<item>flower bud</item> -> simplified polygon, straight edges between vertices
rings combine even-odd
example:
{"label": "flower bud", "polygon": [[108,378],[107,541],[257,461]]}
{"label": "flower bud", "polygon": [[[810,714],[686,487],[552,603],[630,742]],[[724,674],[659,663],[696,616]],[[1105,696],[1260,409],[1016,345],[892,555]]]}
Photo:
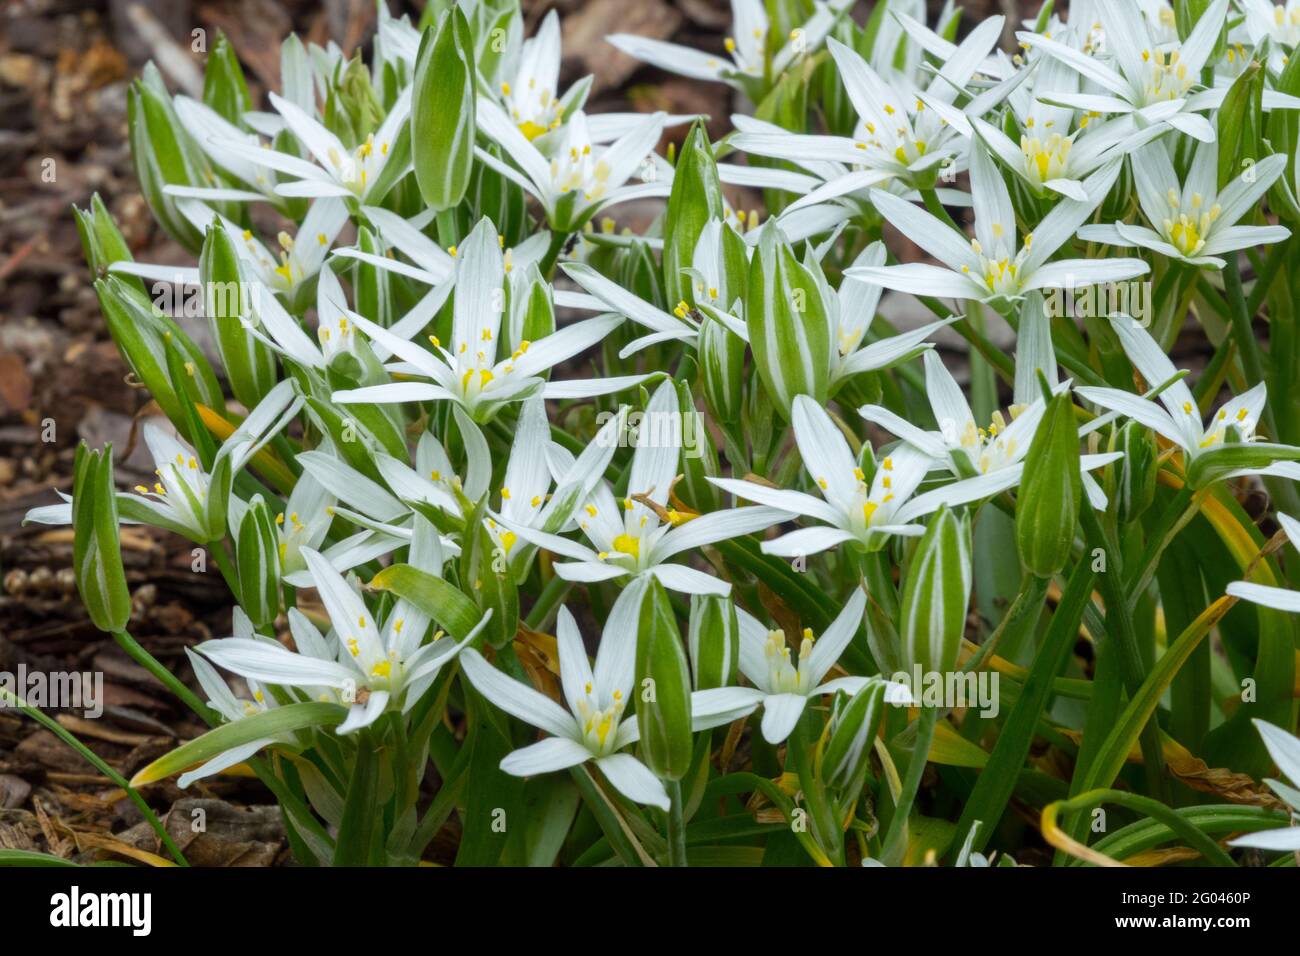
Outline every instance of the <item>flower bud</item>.
{"label": "flower bud", "polygon": [[666,219],[668,230],[665,236],[662,259],[665,295],[668,302],[695,301],[690,279],[682,272],[692,265],[695,250],[702,232],[710,219],[721,219],[724,214],[722,193],[717,169],[706,130],[702,122],[697,120],[686,137],[674,169],[672,186],[667,205]]}
{"label": "flower bud", "polygon": [[74,567],[76,585],[93,623],[104,632],[120,631],[130,618],[131,604],[121,556],[117,507],[111,444],[101,452],[90,452],[83,442],[76,451],[72,508]]}
{"label": "flower bud", "polygon": [[934,514],[910,561],[902,589],[900,636],[902,640],[904,662],[910,672],[918,667],[924,673],[946,673],[954,668],[964,631],[972,583],[969,527],[945,506]]}
{"label": "flower bud", "polygon": [[729,596],[692,594],[688,634],[688,644],[694,690],[703,690],[732,685],[735,681],[739,655],[739,625],[735,605]]}
{"label": "flower bud", "polygon": [[805,393],[822,405],[826,402],[829,382],[830,344],[828,318],[820,287],[814,276],[798,260],[770,219],[764,226],[751,262],[746,315],[750,342],[759,375],[773,403],[788,421],[793,396]]}
{"label": "flower bud", "polygon": [[476,121],[475,70],[473,64],[473,43],[468,22],[460,7],[453,7],[442,18],[436,31],[426,30],[416,58],[409,130],[416,179],[422,197],[431,208],[441,210],[456,206],[465,195],[473,168]]}
{"label": "flower bud", "polygon": [[840,790],[846,789],[864,777],[874,738],[884,711],[886,684],[883,680],[874,679],[869,681],[850,699],[838,694],[833,704],[830,719],[831,736],[822,757],[822,779],[830,786]]}
{"label": "flower bud", "polygon": [[1153,435],[1147,428],[1134,421],[1129,421],[1119,430],[1117,446],[1123,457],[1111,465],[1114,482],[1113,496],[1121,524],[1137,520],[1154,501],[1158,469],[1156,463],[1158,451]]}
{"label": "flower bud", "polygon": [[236,541],[236,554],[240,603],[255,627],[261,627],[271,623],[279,613],[281,573],[278,538],[269,507],[259,494],[250,501],[239,523]]}
{"label": "flower bud", "polygon": [[272,295],[268,289],[259,286],[254,292],[244,281],[238,251],[228,230],[214,222],[203,242],[199,262],[199,270],[206,308],[215,341],[234,395],[245,407],[253,408],[276,383],[277,362],[274,353],[263,343],[253,338],[247,317],[255,304],[250,299],[250,294]]}
{"label": "flower bud", "polygon": [[1018,551],[1026,568],[1040,577],[1048,577],[1060,570],[1068,559],[1074,539],[1082,495],[1078,433],[1071,399],[1068,393],[1060,393],[1050,401],[1039,424],[1026,457],[1017,503],[1015,521]]}
{"label": "flower bud", "polygon": [[640,733],[642,759],[660,779],[679,780],[690,770],[693,756],[690,677],[685,650],[668,595],[660,582],[654,580],[643,595],[636,649],[636,716]]}

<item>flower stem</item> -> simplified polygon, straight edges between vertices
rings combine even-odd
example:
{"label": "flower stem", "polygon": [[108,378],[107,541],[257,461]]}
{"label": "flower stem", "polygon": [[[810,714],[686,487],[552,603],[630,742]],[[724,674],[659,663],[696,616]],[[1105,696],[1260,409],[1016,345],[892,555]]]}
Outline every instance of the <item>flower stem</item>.
{"label": "flower stem", "polygon": [[913,803],[920,784],[937,724],[938,710],[932,707],[923,707],[918,718],[917,732],[906,776],[882,847],[882,861],[888,866],[901,866],[908,841],[908,821]]}
{"label": "flower stem", "polygon": [[157,679],[174,695],[210,726],[217,726],[220,722],[219,717],[208,707],[178,678],[144,648],[126,631],[113,632],[114,639],[132,659]]}
{"label": "flower stem", "polygon": [[141,812],[168,851],[180,866],[189,866],[188,862],[152,809],[139,793],[131,787],[128,781],[64,727],[37,708],[29,705],[19,697],[0,687],[0,700],[7,706],[15,706],[58,737],[125,793]]}
{"label": "flower stem", "polygon": [[688,865],[686,853],[685,828],[683,816],[683,795],[680,781],[664,781],[670,798],[670,809],[668,813],[667,840],[669,866],[684,867]]}
{"label": "flower stem", "polygon": [[525,623],[528,628],[535,630],[544,627],[557,607],[567,594],[572,586],[572,582],[562,579],[557,575],[546,583],[536,601],[525,618]]}

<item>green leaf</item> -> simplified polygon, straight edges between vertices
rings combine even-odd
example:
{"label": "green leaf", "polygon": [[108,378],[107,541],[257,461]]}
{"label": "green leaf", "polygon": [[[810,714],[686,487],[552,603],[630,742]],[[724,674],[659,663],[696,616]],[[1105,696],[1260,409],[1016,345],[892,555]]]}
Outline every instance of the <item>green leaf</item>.
{"label": "green leaf", "polygon": [[337,704],[321,702],[305,702],[280,706],[218,727],[162,756],[137,772],[130,782],[133,788],[164,779],[193,766],[201,764],[233,748],[266,737],[274,737],[310,727],[332,727],[342,722],[347,714],[347,709]]}
{"label": "green leaf", "polygon": [[371,589],[390,592],[411,602],[415,607],[435,620],[450,635],[457,640],[464,640],[483,616],[473,601],[448,582],[408,564],[395,564],[381,571],[368,584]]}

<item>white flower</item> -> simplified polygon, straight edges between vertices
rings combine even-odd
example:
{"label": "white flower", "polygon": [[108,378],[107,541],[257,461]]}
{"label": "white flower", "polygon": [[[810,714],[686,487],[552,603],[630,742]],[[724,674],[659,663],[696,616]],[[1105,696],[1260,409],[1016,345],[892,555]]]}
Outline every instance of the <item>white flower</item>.
{"label": "white flower", "polygon": [[[1294,788],[1300,785],[1300,740],[1284,729],[1263,720],[1255,719],[1254,723],[1267,749],[1283,776],[1290,780],[1292,787],[1272,778],[1264,782],[1290,807],[1293,826],[1254,832],[1231,840],[1229,845],[1292,852],[1300,851],[1300,826],[1294,825],[1300,815],[1300,792]],[[1297,536],[1292,535],[1293,545],[1297,540]]]}
{"label": "white flower", "polygon": [[253,147],[261,147],[257,134],[248,132],[231,123],[204,103],[183,95],[173,97],[173,106],[179,120],[195,143],[222,169],[247,187],[243,189],[223,186],[200,186],[166,185],[163,191],[169,195],[202,200],[206,202],[244,202],[263,201],[280,202],[274,191],[279,179],[271,167],[236,154],[224,148],[227,143],[241,143]]}
{"label": "white flower", "polygon": [[1018,241],[1015,215],[1005,182],[982,143],[971,143],[971,184],[974,202],[976,239],[970,240],[929,213],[900,198],[878,190],[870,193],[881,214],[906,236],[944,265],[913,263],[890,266],[854,267],[845,274],[910,294],[988,301],[1015,298],[1034,289],[1101,283],[1127,279],[1149,272],[1149,266],[1140,259],[1070,259],[1047,262],[1048,258],[1070,240],[1104,198],[1119,172],[1122,159],[1110,160],[1082,184],[1087,200],[1060,199],[1033,232]]}
{"label": "white flower", "polygon": [[[786,740],[795,727],[810,699],[842,691],[852,696],[869,682],[883,680],[877,677],[846,676],[822,682],[861,625],[866,604],[866,592],[856,587],[846,604],[821,637],[815,640],[810,629],[805,630],[795,659],[783,630],[769,630],[743,609],[737,608],[739,624],[739,668],[754,687],[722,687],[693,692],[691,701],[693,726],[697,731],[719,726],[746,716],[761,706],[764,710],[760,729],[765,740],[774,746]],[[910,695],[904,686],[887,682],[886,700],[895,704],[907,703]]]}
{"label": "white flower", "polygon": [[479,422],[489,421],[503,405],[539,393],[548,398],[579,398],[611,393],[641,382],[645,376],[587,379],[568,382],[545,382],[540,375],[600,341],[623,321],[620,316],[603,316],[570,325],[533,342],[522,340],[511,354],[497,358],[505,301],[505,264],[497,235],[490,221],[484,218],[459,248],[451,343],[446,347],[431,335],[432,352],[403,338],[350,311],[347,317],[377,344],[402,360],[389,366],[388,370],[431,380],[394,382],[335,392],[331,400],[340,404],[453,400],[463,407]]}
{"label": "white flower", "polygon": [[[397,150],[399,135],[405,133],[411,105],[411,88],[407,86],[398,97],[380,127],[355,149],[348,149],[339,138],[297,104],[274,93],[270,94],[270,100],[288,128],[315,159],[315,163],[276,150],[241,142],[223,143],[210,138],[208,148],[216,153],[227,152],[233,156],[277,170],[297,179],[276,185],[275,194],[288,197],[338,197],[377,203],[387,191],[410,167],[409,150]],[[390,159],[395,157],[405,168],[390,167]]]}
{"label": "white flower", "polygon": [[[274,698],[266,695],[256,681],[247,680],[252,699],[237,698],[213,667],[201,656],[186,647],[185,652],[201,688],[207,696],[207,703],[227,721],[233,722],[262,713],[277,706]],[[259,738],[225,751],[179,777],[176,784],[183,790],[196,780],[211,776],[247,760],[264,747],[279,743],[292,745],[296,743],[291,733]],[[235,634],[251,639],[255,636],[251,623],[241,608],[235,607],[233,614],[233,629]]]}
{"label": "white flower", "polygon": [[1050,191],[1082,202],[1088,200],[1081,181],[1114,156],[1122,156],[1168,130],[1162,123],[1140,127],[1130,114],[1102,123],[1092,123],[1092,114],[1085,113],[1072,132],[1075,110],[1047,103],[1043,96],[1078,92],[1079,76],[1062,61],[1046,57],[1035,69],[1032,91],[1020,86],[1008,99],[1021,131],[1018,144],[997,126],[978,116],[970,118],[970,125],[996,157],[1041,196]]}
{"label": "white flower", "polygon": [[[660,178],[653,152],[668,118],[661,111],[647,116],[607,147],[596,144],[583,111],[576,111],[558,133],[549,156],[540,151],[496,103],[480,95],[477,106],[478,130],[496,142],[520,171],[477,146],[474,153],[482,163],[523,188],[540,202],[553,229],[569,233],[579,229],[600,210],[629,199],[669,195],[671,181]],[[627,184],[639,171],[642,183]]]}
{"label": "white flower", "polygon": [[1216,141],[1199,145],[1184,183],[1180,184],[1166,145],[1157,142],[1144,146],[1133,156],[1132,169],[1142,211],[1154,229],[1119,222],[1109,225],[1086,226],[1079,230],[1079,238],[1122,246],[1139,246],[1191,265],[1223,268],[1222,254],[1286,239],[1291,233],[1283,226],[1237,226],[1237,221],[1254,210],[1262,196],[1284,170],[1288,156],[1274,153],[1247,168],[1220,192],[1217,188],[1218,148]]}
{"label": "white flower", "polygon": [[[535,396],[522,403],[500,493],[500,508],[484,519],[492,538],[515,567],[523,569],[532,550],[531,545],[517,548],[520,539],[511,526],[522,526],[553,533],[563,528],[603,474],[617,446],[617,435],[623,424],[623,416],[613,416],[576,459],[552,440],[543,398]],[[417,447],[415,468],[384,453],[376,455],[376,467],[395,495],[405,503],[425,503],[461,520],[467,518],[457,491],[463,491],[463,499],[476,503],[486,491],[492,465],[485,440],[475,432],[466,442],[470,473],[462,485],[444,450],[432,433],[424,433]],[[468,425],[461,423],[463,434]]]}
{"label": "white flower", "polygon": [[[1028,400],[1011,406],[1011,423],[997,410],[986,428],[978,426],[961,390],[936,353],[928,352],[924,355],[926,390],[939,431],[925,431],[879,405],[865,405],[858,411],[865,419],[881,426],[937,461],[946,463],[956,477],[965,478],[1012,469],[1019,475],[1023,474],[1023,463],[1046,408],[1044,397],[1016,396]],[[1088,472],[1120,458],[1118,452],[1081,456],[1081,478],[1095,509],[1105,509],[1106,496]]]}
{"label": "white flower", "polygon": [[624,53],[666,71],[698,80],[725,82],[739,90],[753,92],[756,84],[779,75],[799,57],[815,52],[836,22],[852,5],[851,0],[816,0],[812,17],[799,27],[795,28],[768,64],[767,49],[771,26],[763,0],[731,0],[733,31],[723,42],[732,62],[685,46],[625,33],[612,34],[605,39]]}
{"label": "white flower", "polygon": [[[326,688],[341,692],[342,701],[351,705],[349,716],[336,730],[344,734],[370,725],[391,706],[403,713],[413,706],[441,667],[471,641],[491,617],[491,608],[460,643],[439,634],[429,643],[422,643],[431,620],[407,601],[399,600],[382,625],[374,619],[361,597],[322,555],[310,549],[301,550],[331,622],[334,641],[327,643],[303,615],[290,614],[300,626],[294,630],[296,653],[269,639],[239,636],[202,643],[197,650],[218,666],[265,684],[293,688]],[[427,523],[412,545],[413,562],[422,567],[441,568],[437,534]]]}
{"label": "white flower", "polygon": [[[1130,361],[1151,389],[1160,388],[1159,403],[1123,390],[1107,387],[1079,387],[1075,391],[1082,398],[1135,420],[1183,450],[1189,463],[1202,454],[1231,442],[1252,442],[1266,401],[1266,384],[1262,381],[1242,395],[1228,400],[1204,423],[1194,396],[1161,347],[1137,321],[1126,315],[1112,316],[1112,324]],[[1235,469],[1222,476],[1275,475],[1300,479],[1300,465],[1289,459],[1261,467]],[[1293,451],[1289,446],[1267,445],[1266,449]]]}
{"label": "white flower", "polygon": [[606,482],[599,483],[575,515],[579,527],[594,548],[502,518],[502,523],[522,539],[572,560],[554,565],[556,573],[565,580],[591,582],[651,574],[669,589],[695,594],[728,594],[731,584],[696,569],[669,562],[669,558],[702,546],[764,529],[791,517],[785,511],[766,507],[743,507],[693,517],[668,507],[671,488],[676,478],[682,439],[681,429],[671,424],[679,421],[676,389],[671,381],[665,381],[654,393],[646,409],[631,462],[626,497],[618,502]]}
{"label": "white flower", "polygon": [[1287,0],[1283,3],[1274,3],[1269,0],[1240,0],[1239,4],[1245,15],[1245,28],[1252,44],[1257,47],[1266,39],[1270,41],[1269,67],[1274,71],[1280,71],[1287,61],[1288,55],[1300,41],[1300,0]]}
{"label": "white flower", "polygon": [[[1300,614],[1300,591],[1258,584],[1245,581],[1230,582],[1226,589],[1227,594],[1270,608]],[[1293,548],[1300,549],[1300,521],[1286,514],[1278,513],[1277,518]],[[1300,478],[1300,472],[1295,477]]]}
{"label": "white flower", "polygon": [[617,790],[633,801],[667,810],[671,804],[662,783],[634,755],[617,752],[640,739],[635,716],[623,716],[633,687],[641,587],[636,584],[622,595],[611,611],[600,642],[593,672],[573,617],[564,606],[559,609],[556,634],[562,686],[568,712],[550,698],[497,670],[472,648],[461,653],[460,664],[469,682],[495,706],[552,736],[506,755],[500,769],[518,777],[569,769],[592,760]]}
{"label": "white flower", "polygon": [[870,478],[854,458],[846,440],[826,411],[807,395],[798,395],[793,400],[791,421],[804,468],[820,490],[823,500],[800,491],[773,488],[745,480],[709,478],[714,484],[741,498],[815,519],[825,524],[797,530],[760,545],[763,552],[787,558],[819,552],[852,540],[873,551],[883,546],[890,535],[919,536],[926,529],[914,521],[946,504],[953,506],[986,498],[1019,484],[1020,468],[1006,468],[956,482],[916,496],[916,490],[935,463],[930,456],[904,443],[883,458]]}
{"label": "white flower", "polygon": [[[1106,93],[1063,93],[1051,95],[1048,102],[1102,114],[1134,114],[1140,125],[1161,121],[1205,143],[1214,140],[1213,126],[1195,111],[1216,107],[1226,91],[1209,90],[1193,95],[1191,90],[1201,82],[1201,73],[1216,45],[1228,10],[1228,0],[1217,0],[1203,12],[1187,39],[1180,43],[1158,43],[1139,7],[1130,0],[1098,0],[1106,48],[1114,51],[1117,70],[1065,43],[1030,32],[1016,33],[1022,44],[1064,62]],[[1168,104],[1178,105],[1172,114]]]}
{"label": "white flower", "polygon": [[1027,74],[1016,74],[977,96],[960,109],[953,105],[981,66],[1000,33],[1002,17],[993,17],[980,24],[953,52],[926,90],[891,85],[852,49],[832,38],[826,42],[858,118],[851,137],[798,134],[781,131],[748,131],[742,125],[732,144],[752,154],[802,163],[842,163],[850,169],[837,175],[820,166],[827,182],[800,202],[795,209],[864,190],[895,177],[908,184],[933,183],[936,168],[964,153],[963,131],[969,136],[969,118],[987,112],[1010,93]]}

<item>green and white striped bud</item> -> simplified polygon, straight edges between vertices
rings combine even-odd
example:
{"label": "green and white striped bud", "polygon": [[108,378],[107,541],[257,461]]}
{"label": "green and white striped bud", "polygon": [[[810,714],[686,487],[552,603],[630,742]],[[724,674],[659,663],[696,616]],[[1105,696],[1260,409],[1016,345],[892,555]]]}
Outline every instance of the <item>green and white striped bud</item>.
{"label": "green and white striped bud", "polygon": [[121,556],[117,504],[111,444],[101,452],[92,452],[83,443],[76,451],[72,508],[74,573],[77,588],[95,626],[106,632],[118,631],[125,627],[130,615],[131,603]]}
{"label": "green and white striped bud", "polygon": [[833,703],[830,718],[831,735],[821,760],[821,778],[827,785],[839,790],[844,790],[863,780],[874,739],[884,711],[886,684],[883,680],[869,680],[852,698],[837,694]]}
{"label": "green and white striped bud", "polygon": [[692,594],[688,632],[688,645],[694,690],[703,690],[732,685],[736,679],[739,655],[739,626],[735,604],[729,596]]}
{"label": "green and white striped bud", "polygon": [[781,236],[772,219],[763,226],[750,266],[747,325],[756,368],[773,403],[788,421],[794,395],[807,394],[822,405],[827,399],[830,371],[830,338],[828,317],[818,281],[796,258],[790,247]]}
{"label": "green and white striped bud", "polygon": [[691,722],[691,685],[687,657],[668,594],[657,578],[646,590],[642,602],[636,652],[636,717],[640,733],[641,757],[649,768],[663,780],[680,780],[689,771],[693,756],[693,740]]}
{"label": "green and white striped bud", "polygon": [[466,194],[474,164],[474,146],[476,135],[476,97],[473,46],[469,25],[461,8],[456,6],[443,16],[436,31],[425,31],[416,59],[411,107],[410,132],[415,174],[421,195],[431,208],[441,210],[457,205]]}
{"label": "green and white striped bud", "polygon": [[954,669],[964,630],[972,584],[969,524],[960,519],[946,505],[934,514],[911,559],[903,585],[900,627],[904,661],[909,673],[919,667],[923,673],[946,673]]}
{"label": "green and white striped bud", "polygon": [[1154,501],[1158,469],[1156,463],[1158,452],[1154,436],[1147,428],[1134,421],[1129,421],[1121,427],[1118,434],[1117,449],[1124,456],[1112,464],[1108,470],[1113,477],[1113,486],[1109,494],[1116,503],[1118,519],[1123,523],[1137,520]]}
{"label": "green and white striped bud", "polygon": [[178,209],[175,198],[165,193],[166,185],[210,186],[216,177],[203,153],[187,134],[174,111],[170,95],[158,70],[151,62],[128,90],[128,121],[132,158],[142,194],[155,218],[168,234],[192,253],[198,253],[204,236]]}
{"label": "green and white striped bud", "polygon": [[236,554],[240,603],[255,627],[262,627],[273,622],[279,612],[281,591],[281,566],[277,531],[269,507],[260,495],[255,495],[240,520],[236,541]]}
{"label": "green and white striped bud", "polygon": [[668,229],[664,237],[662,262],[666,300],[671,303],[683,301],[693,305],[695,298],[690,277],[684,273],[693,263],[696,247],[707,223],[724,217],[724,203],[719,176],[707,133],[702,121],[696,120],[684,141],[675,166],[665,219]]}
{"label": "green and white striped bud", "polygon": [[1072,401],[1067,392],[1052,397],[1038,426],[1025,460],[1024,475],[1018,494],[1015,521],[1017,545],[1023,563],[1028,570],[1041,577],[1049,577],[1063,568],[1072,549],[1082,497],[1079,442]]}
{"label": "green and white striped bud", "polygon": [[[255,304],[251,300],[252,287],[245,283],[238,251],[228,230],[214,222],[203,243],[199,263],[200,279],[204,293],[205,307],[231,388],[238,400],[248,408],[255,407],[276,383],[277,365],[275,353],[251,334],[249,315]],[[270,295],[269,289],[258,288],[256,294]]]}

